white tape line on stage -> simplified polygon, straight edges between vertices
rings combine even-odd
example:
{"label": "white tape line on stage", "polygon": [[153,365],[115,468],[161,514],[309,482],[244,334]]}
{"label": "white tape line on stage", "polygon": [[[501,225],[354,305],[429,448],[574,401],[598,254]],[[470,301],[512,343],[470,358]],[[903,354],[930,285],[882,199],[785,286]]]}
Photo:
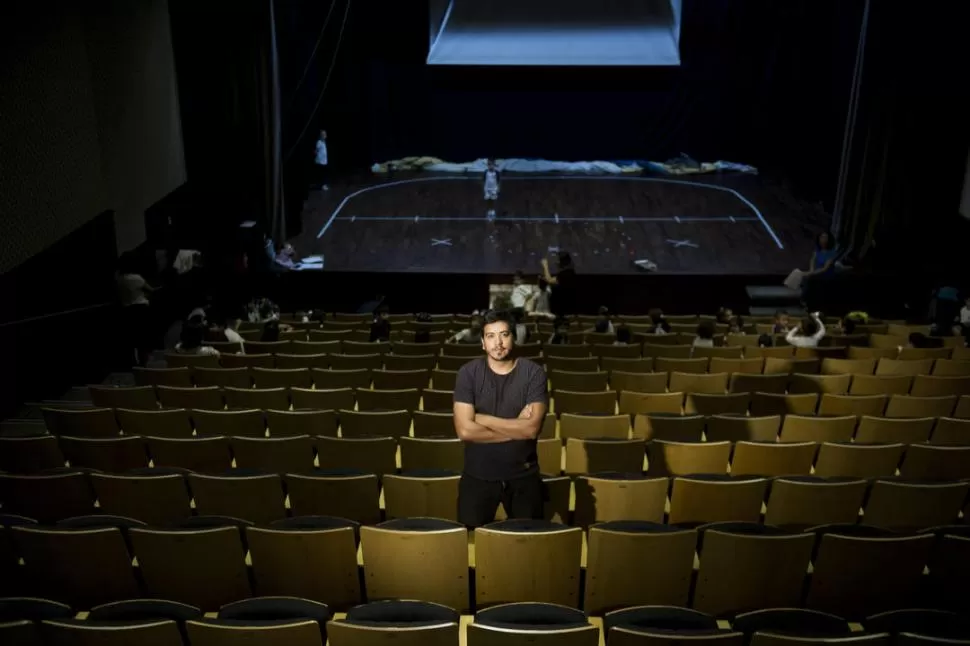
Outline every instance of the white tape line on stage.
{"label": "white tape line on stage", "polygon": [[[534,177],[506,177],[501,181],[554,180],[568,180],[575,181],[598,180],[653,182],[675,184],[712,189],[728,193],[734,196],[754,212],[757,220],[761,223],[776,244],[779,249],[785,249],[780,240],[759,209],[739,192],[731,188],[715,184],[663,178],[643,177],[581,176],[538,176]],[[479,176],[475,175],[456,177],[431,177],[411,178],[399,180],[362,188],[346,196],[333,212],[316,237],[321,238],[331,226],[348,202],[353,198],[374,190],[407,184],[437,181],[465,181],[482,182]],[[742,220],[735,216],[734,220]],[[359,216],[355,219],[364,219]]]}

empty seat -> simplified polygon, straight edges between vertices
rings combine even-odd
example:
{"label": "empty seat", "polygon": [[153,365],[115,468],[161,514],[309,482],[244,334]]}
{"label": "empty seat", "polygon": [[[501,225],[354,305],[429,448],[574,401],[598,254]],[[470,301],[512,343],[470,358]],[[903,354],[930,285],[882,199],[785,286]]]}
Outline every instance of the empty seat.
{"label": "empty seat", "polygon": [[859,358],[852,359],[827,358],[822,361],[821,368],[822,374],[829,375],[872,375],[876,367],[876,360]]}
{"label": "empty seat", "polygon": [[862,633],[839,636],[791,635],[773,632],[755,632],[749,645],[754,646],[822,646],[823,644],[831,646],[889,646],[892,642],[888,634],[882,633]]}
{"label": "empty seat", "polygon": [[[612,380],[612,373],[618,372],[626,375],[631,374],[641,374],[653,372],[653,358],[616,358],[603,356],[600,360],[601,368],[611,373]],[[614,386],[613,390],[621,390]]]}
{"label": "empty seat", "polygon": [[363,524],[374,524],[380,521],[379,495],[380,497],[379,483],[376,475],[360,473],[319,473],[297,475],[289,473],[284,477],[289,497],[291,511],[294,516],[330,516],[344,518]]}
{"label": "empty seat", "polygon": [[564,371],[576,373],[581,372],[586,372],[590,373],[599,371],[599,360],[594,357],[585,357],[581,358],[575,357],[567,357],[545,356],[545,363],[547,370],[551,373],[554,371]]}
{"label": "empty seat", "polygon": [[358,411],[364,412],[381,411],[398,411],[402,410],[410,412],[418,409],[421,396],[419,389],[381,390],[359,389],[355,393]]}
{"label": "empty seat", "polygon": [[932,483],[888,479],[876,481],[872,486],[865,509],[864,522],[868,525],[902,531],[912,531],[930,527],[948,525],[955,522],[970,489],[970,482]]}
{"label": "empty seat", "polygon": [[779,442],[850,442],[854,434],[857,421],[856,416],[843,416],[825,417],[794,415],[787,415],[782,426]]}
{"label": "empty seat", "polygon": [[[261,354],[235,354],[223,353],[220,357],[220,365],[224,368],[269,368],[278,367],[283,368],[310,367],[306,365],[288,365],[290,360],[297,359],[312,358],[312,355],[294,355],[282,354],[272,355],[267,353]],[[318,356],[325,357],[325,355],[319,355]]]}
{"label": "empty seat", "polygon": [[234,409],[261,409],[288,410],[290,406],[288,390],[284,388],[236,388],[228,387],[224,389],[224,394],[227,408]]}
{"label": "empty seat", "polygon": [[451,413],[453,405],[453,391],[443,391],[431,389],[425,389],[422,393],[422,406],[424,411],[429,412],[444,412]]}
{"label": "empty seat", "polygon": [[553,389],[577,392],[590,392],[603,391],[607,389],[608,379],[608,373],[604,371],[590,372],[571,372],[563,370],[552,370],[550,378]]}
{"label": "empty seat", "polygon": [[249,646],[274,646],[280,644],[291,646],[324,646],[319,622],[313,619],[285,619],[245,621],[214,619],[201,619],[187,622],[186,627],[192,646],[225,646],[229,644],[245,643]]}
{"label": "empty seat", "polygon": [[50,469],[59,468],[65,466],[65,458],[60,449],[57,437],[50,435],[18,438],[10,437],[0,437],[0,471],[18,474],[33,474]]}
{"label": "empty seat", "polygon": [[453,391],[455,387],[457,378],[457,371],[449,371],[434,369],[431,374],[432,376],[432,387],[437,390],[444,391]]}
{"label": "empty seat", "polygon": [[397,445],[393,437],[342,438],[316,437],[319,468],[324,470],[343,469],[354,469],[366,473],[373,473],[379,476],[386,473],[394,473],[396,469],[396,459]]}
{"label": "empty seat", "polygon": [[61,448],[72,467],[93,469],[110,472],[122,472],[148,466],[148,461],[144,441],[141,437],[87,438],[79,438],[64,436],[59,439]]}
{"label": "empty seat", "polygon": [[[454,417],[452,413],[442,411],[438,412],[418,411],[412,413],[413,434],[415,438],[455,438]],[[428,391],[425,391],[425,396],[427,396]],[[403,435],[400,439],[404,439]]]}
{"label": "empty seat", "polygon": [[[761,392],[754,392],[752,396],[750,410],[751,416],[762,416],[796,414],[805,415],[814,414],[819,400],[819,395],[814,393],[798,394],[781,394]],[[823,398],[831,396],[826,393]]]}
{"label": "empty seat", "polygon": [[231,439],[231,445],[237,468],[250,469],[274,473],[300,473],[313,469],[314,443],[309,435],[279,438],[256,438],[236,437]]}
{"label": "empty seat", "polygon": [[[960,533],[963,528],[952,528],[952,530],[943,533],[939,538],[930,563],[929,589],[935,606],[948,608],[966,613],[970,603],[965,591],[966,581],[970,579],[970,536]],[[966,517],[967,510],[963,512]]]}
{"label": "empty seat", "polygon": [[157,393],[161,405],[166,408],[177,408],[207,410],[222,410],[224,406],[222,390],[216,386],[195,388],[191,387],[174,387],[158,386]]}
{"label": "empty seat", "polygon": [[372,379],[371,374],[373,370],[368,368],[352,369],[332,369],[311,369],[315,388],[320,389],[365,388],[370,388]]}
{"label": "empty seat", "polygon": [[589,392],[579,392],[558,390],[553,393],[554,410],[557,415],[564,413],[585,414],[603,414],[612,415],[616,410],[617,395],[615,391]]}
{"label": "empty seat", "polygon": [[188,410],[179,408],[160,410],[135,410],[118,408],[116,414],[119,424],[126,435],[139,435],[148,436],[186,438],[191,437],[193,431],[192,422]]}
{"label": "empty seat", "polygon": [[742,613],[734,617],[731,623],[732,627],[748,636],[758,633],[769,633],[780,636],[819,638],[848,637],[852,634],[849,624],[844,618],[832,614],[800,608],[772,608]]}
{"label": "empty seat", "polygon": [[902,476],[910,479],[929,480],[956,480],[970,478],[970,446],[912,445],[907,448],[900,472]]}
{"label": "empty seat", "polygon": [[252,388],[252,378],[250,370],[246,367],[228,368],[211,367],[207,368],[201,367],[192,368],[193,380],[198,387],[232,387],[246,389]]}
{"label": "empty seat", "polygon": [[81,530],[18,526],[11,529],[11,535],[25,564],[27,579],[30,583],[33,595],[66,603],[75,608],[89,608],[102,603],[130,598],[138,595],[138,588],[123,535],[118,528],[85,529]]}
{"label": "empty seat", "polygon": [[789,392],[793,394],[812,393],[829,393],[842,395],[848,392],[853,377],[849,374],[827,374],[817,375],[800,374],[792,376],[789,385]]}
{"label": "empty seat", "polygon": [[537,450],[540,473],[547,475],[557,476],[562,472],[563,464],[563,450],[562,441],[557,438],[542,438],[537,441]]}
{"label": "empty seat", "polygon": [[651,478],[627,474],[601,474],[578,477],[575,481],[575,515],[574,524],[585,528],[595,523],[626,520],[662,523],[669,484],[667,478]]}
{"label": "empty seat", "polygon": [[917,375],[914,379],[912,388],[910,392],[914,396],[930,397],[947,396],[960,396],[970,394],[970,376],[939,376]]}
{"label": "empty seat", "polygon": [[262,411],[257,409],[249,409],[245,410],[192,410],[191,414],[198,436],[221,436],[266,437],[266,424]]}
{"label": "empty seat", "polygon": [[628,415],[647,414],[657,414],[680,415],[682,410],[684,394],[679,392],[663,393],[643,393],[627,391],[622,391],[619,397],[619,413]]}
{"label": "empty seat", "polygon": [[905,449],[904,445],[900,444],[872,445],[823,442],[819,449],[814,472],[816,476],[825,477],[875,478],[893,476]]}
{"label": "empty seat", "polygon": [[707,394],[694,392],[687,395],[685,403],[685,415],[723,415],[727,414],[738,415],[746,415],[750,404],[751,397],[750,393],[715,394]]}
{"label": "empty seat", "polygon": [[950,359],[937,359],[935,363],[931,374],[935,376],[959,377],[970,376],[970,361]]}
{"label": "empty seat", "polygon": [[789,533],[771,526],[752,523],[720,523],[703,528],[703,541],[700,553],[700,565],[692,608],[718,616],[731,616],[739,612],[771,606],[796,607],[801,603],[802,590],[814,544],[814,536],[806,533]]}
{"label": "empty seat", "polygon": [[622,439],[628,439],[630,434],[630,420],[628,415],[577,415],[565,413],[560,416],[560,434],[561,438],[594,439],[599,438]]}
{"label": "empty seat", "polygon": [[453,646],[458,642],[460,618],[456,610],[435,603],[408,601],[379,601],[352,608],[344,619],[330,621],[326,627],[330,646],[363,646],[373,643],[374,639],[383,640],[391,639],[399,646]]}
{"label": "empty seat", "polygon": [[726,474],[732,446],[730,442],[676,442],[661,440],[654,440],[647,445],[648,469],[650,475],[660,476],[702,474]]}
{"label": "empty seat", "polygon": [[957,396],[929,397],[918,397],[902,395],[894,395],[890,399],[885,412],[885,417],[949,417],[956,407]]}
{"label": "empty seat", "polygon": [[598,614],[623,607],[638,605],[658,605],[683,606],[687,604],[697,538],[696,530],[679,528],[643,522],[616,521],[600,523],[589,528],[588,543],[587,572],[584,607],[587,613]]}
{"label": "empty seat", "polygon": [[96,646],[125,646],[129,644],[141,644],[145,646],[182,646],[183,640],[177,621],[164,619],[115,621],[106,622],[66,618],[43,621],[42,630],[48,645]]}
{"label": "empty seat", "polygon": [[858,416],[866,415],[875,416],[882,416],[887,404],[888,397],[884,395],[872,395],[868,396],[856,395],[849,395],[843,396],[826,393],[821,396],[818,412],[819,416],[845,416],[849,415]]}
{"label": "empty seat", "polygon": [[150,386],[123,387],[97,386],[88,386],[92,403],[95,407],[110,408],[125,408],[135,410],[158,410],[158,405],[154,388]]}
{"label": "empty seat", "polygon": [[464,460],[464,445],[457,437],[445,438],[421,438],[401,437],[399,440],[402,471],[425,470],[445,470],[459,473],[463,470]]}
{"label": "empty seat", "polygon": [[765,523],[788,529],[800,530],[821,525],[838,524],[852,524],[857,522],[867,489],[867,483],[864,479],[842,478],[827,479],[815,476],[779,477],[772,484],[766,508]]}
{"label": "empty seat", "polygon": [[261,596],[296,597],[326,604],[332,608],[345,609],[360,602],[361,596],[357,562],[356,523],[345,519],[316,517],[316,523],[305,523],[297,527],[288,527],[282,522],[269,527],[247,527],[245,531],[251,558],[255,592]]}
{"label": "empty seat", "polygon": [[129,530],[129,534],[147,592],[154,597],[186,603],[207,611],[215,610],[227,603],[252,596],[246,570],[245,557],[238,527],[231,526],[207,528],[165,530],[141,528]]}
{"label": "empty seat", "polygon": [[175,467],[202,473],[219,473],[229,468],[231,464],[231,457],[228,438],[223,436],[183,439],[159,438],[146,437],[145,442],[155,467]]}
{"label": "empty seat", "polygon": [[42,523],[50,523],[66,518],[92,513],[94,501],[86,476],[81,472],[73,471],[41,475],[10,475],[0,474],[0,499],[4,514],[16,514],[37,520]]}
{"label": "empty seat", "polygon": [[185,479],[181,474],[170,473],[158,475],[130,475],[90,474],[91,484],[98,499],[101,513],[134,518],[151,525],[166,525],[179,522],[191,515],[190,498]]}
{"label": "empty seat", "polygon": [[658,356],[655,360],[655,369],[659,372],[669,372],[672,378],[674,374],[703,374],[708,372],[709,364],[709,359],[705,358],[675,358],[671,356]]}
{"label": "empty seat", "polygon": [[865,618],[862,623],[866,631],[892,634],[894,638],[902,643],[908,643],[907,636],[914,637],[919,636],[930,642],[965,642],[970,640],[970,621],[966,616],[942,610],[923,608],[913,608],[885,612]]}
{"label": "empty seat", "polygon": [[705,428],[706,418],[700,415],[685,416],[666,414],[637,414],[634,420],[633,437],[642,440],[661,440],[677,442],[701,442]]}
{"label": "empty seat", "polygon": [[338,421],[335,410],[304,410],[282,411],[266,410],[265,417],[271,438],[290,437],[304,435],[317,436],[321,435],[337,437]]}
{"label": "empty seat", "polygon": [[751,475],[770,476],[808,475],[811,471],[818,444],[814,442],[791,442],[787,443],[753,442],[742,441],[736,443],[731,465],[731,474],[737,476]]}
{"label": "empty seat", "polygon": [[764,374],[819,374],[821,362],[819,358],[800,358],[797,356],[799,348],[796,348],[796,358],[785,358],[765,357]]}
{"label": "empty seat", "polygon": [[935,418],[889,418],[866,416],[861,416],[855,437],[856,443],[899,443],[903,444],[920,443],[927,442],[935,422]]}
{"label": "empty seat", "polygon": [[723,475],[674,477],[668,522],[673,525],[697,525],[706,523],[727,521],[758,522],[768,483],[767,479],[750,477],[734,477]]}
{"label": "empty seat", "polygon": [[713,357],[710,361],[709,371],[714,372],[725,372],[733,375],[734,373],[755,374],[762,374],[764,365],[764,360],[758,357],[738,358],[727,358]]}
{"label": "empty seat", "polygon": [[400,475],[388,474],[383,478],[383,487],[386,515],[388,519],[401,518],[426,517],[457,521],[458,505],[458,488],[460,475],[447,472],[405,472]]}
{"label": "empty seat", "polygon": [[933,359],[916,359],[904,358],[902,356],[898,359],[884,358],[879,360],[875,373],[878,375],[905,375],[909,376],[924,375],[930,374],[934,362]]}
{"label": "empty seat", "polygon": [[[751,441],[768,442],[776,440],[782,419],[781,415],[764,416],[760,417],[731,415],[714,415],[707,420],[705,433],[707,441],[712,442],[735,441]],[[789,415],[784,418],[789,419],[794,416]]]}
{"label": "empty seat", "polygon": [[744,636],[740,632],[719,629],[717,622],[712,616],[698,611],[668,606],[643,606],[617,610],[606,614],[603,625],[611,646],[674,646],[678,644],[693,643],[714,644],[718,646],[741,646]]}
{"label": "empty seat", "polygon": [[531,644],[538,646],[597,646],[600,638],[599,628],[589,623],[584,612],[554,604],[532,603],[515,603],[502,605],[479,611],[467,629],[467,641],[469,646],[496,646],[505,644],[509,646]]}
{"label": "empty seat", "polygon": [[731,378],[730,389],[731,393],[752,392],[783,394],[786,392],[790,378],[787,373],[777,374],[758,374],[734,373]]}
{"label": "empty seat", "polygon": [[603,472],[640,473],[643,469],[643,442],[639,440],[601,440],[568,438],[566,442],[565,457],[565,473],[570,474],[579,474]]}
{"label": "empty seat", "polygon": [[629,391],[643,393],[666,393],[668,376],[667,373],[657,373],[647,372],[641,373],[623,372],[615,370],[610,373],[610,388],[618,392]]}
{"label": "empty seat", "polygon": [[356,402],[354,390],[350,388],[324,389],[292,388],[290,393],[294,409],[314,409],[327,410],[354,409]]}
{"label": "empty seat", "polygon": [[42,412],[47,429],[53,435],[63,435],[86,438],[100,438],[113,437],[119,435],[120,429],[112,409],[108,408],[92,408],[70,409],[42,408]]}
{"label": "empty seat", "polygon": [[576,607],[578,603],[582,530],[544,521],[526,520],[508,520],[477,528],[475,534],[476,600],[478,607],[518,601],[538,601]]}
{"label": "empty seat", "polygon": [[970,445],[970,420],[942,417],[937,420],[930,442],[935,444]]}
{"label": "empty seat", "polygon": [[872,537],[826,533],[820,538],[806,604],[809,608],[836,613],[852,619],[891,609],[913,606],[913,601],[918,598],[921,577],[935,539],[929,534],[902,537],[890,535]]}
{"label": "empty seat", "polygon": [[410,370],[389,370],[375,369],[372,374],[374,388],[380,390],[406,390],[411,389],[422,390],[428,387],[430,379],[430,367],[426,369]]}
{"label": "empty seat", "polygon": [[696,374],[681,372],[672,372],[670,376],[669,389],[673,392],[717,394],[723,394],[727,391],[729,374],[725,373]]}
{"label": "empty seat", "polygon": [[[400,409],[396,410],[367,411],[339,410],[339,416],[341,437],[347,439],[361,439],[378,437],[395,438],[409,435],[410,429],[411,415],[408,410]],[[369,391],[358,391],[358,399],[362,394]]]}
{"label": "empty seat", "polygon": [[390,520],[375,527],[362,527],[360,534],[368,596],[372,600],[416,598],[433,602],[464,612],[469,608],[468,583],[468,536],[465,527],[454,522],[438,519],[417,518]]}
{"label": "empty seat", "polygon": [[870,395],[883,395],[906,394],[910,391],[913,381],[913,377],[904,375],[854,375],[848,394],[861,396]]}
{"label": "empty seat", "polygon": [[280,477],[272,474],[256,475],[235,475],[215,476],[191,474],[187,477],[195,501],[197,513],[204,515],[226,516],[245,520],[259,524],[265,524],[285,516],[284,499]]}

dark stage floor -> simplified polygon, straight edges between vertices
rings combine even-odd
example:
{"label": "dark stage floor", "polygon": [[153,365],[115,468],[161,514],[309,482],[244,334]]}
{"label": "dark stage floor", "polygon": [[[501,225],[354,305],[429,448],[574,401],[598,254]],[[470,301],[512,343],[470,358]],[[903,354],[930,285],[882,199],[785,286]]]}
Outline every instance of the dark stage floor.
{"label": "dark stage floor", "polygon": [[828,225],[829,217],[817,207],[796,201],[786,190],[757,176],[721,174],[678,179],[663,177],[562,176],[504,175],[495,221],[487,220],[480,175],[453,176],[423,173],[370,178],[333,184],[329,192],[312,191],[304,208],[304,233],[292,242],[303,255],[325,254],[327,271],[364,271],[507,274],[519,269],[537,274],[540,258],[557,249],[571,252],[579,272],[586,274],[638,274],[632,260],[646,257],[656,263],[660,274],[784,274],[808,263],[815,234]]}

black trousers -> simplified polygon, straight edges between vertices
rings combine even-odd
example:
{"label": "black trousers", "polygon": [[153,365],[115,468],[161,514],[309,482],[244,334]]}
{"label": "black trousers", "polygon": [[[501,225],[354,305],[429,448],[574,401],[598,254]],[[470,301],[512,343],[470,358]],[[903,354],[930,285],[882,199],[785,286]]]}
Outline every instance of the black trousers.
{"label": "black trousers", "polygon": [[544,511],[544,486],[539,473],[533,474],[507,481],[495,481],[483,480],[463,473],[459,484],[458,507],[458,521],[472,529],[494,521],[499,502],[503,505],[509,519],[542,519]]}
{"label": "black trousers", "polygon": [[314,184],[322,188],[324,185],[328,184],[329,174],[328,165],[316,164],[315,162],[314,167]]}

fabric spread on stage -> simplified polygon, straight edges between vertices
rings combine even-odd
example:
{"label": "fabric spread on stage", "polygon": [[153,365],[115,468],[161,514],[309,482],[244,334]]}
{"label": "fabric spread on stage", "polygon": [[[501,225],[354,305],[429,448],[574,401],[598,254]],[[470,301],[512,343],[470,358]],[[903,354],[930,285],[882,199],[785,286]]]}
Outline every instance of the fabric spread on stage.
{"label": "fabric spread on stage", "polygon": [[[757,169],[752,166],[733,162],[721,161],[699,163],[683,155],[666,162],[657,162],[645,160],[595,161],[563,162],[540,159],[516,158],[495,160],[500,171],[518,173],[560,173],[593,174],[638,174],[646,170],[665,175],[689,175],[726,171],[757,174]],[[422,171],[455,173],[468,172],[482,173],[486,170],[487,159],[483,158],[468,162],[449,162],[431,156],[412,156],[372,165],[372,173],[379,174],[400,171]]]}

